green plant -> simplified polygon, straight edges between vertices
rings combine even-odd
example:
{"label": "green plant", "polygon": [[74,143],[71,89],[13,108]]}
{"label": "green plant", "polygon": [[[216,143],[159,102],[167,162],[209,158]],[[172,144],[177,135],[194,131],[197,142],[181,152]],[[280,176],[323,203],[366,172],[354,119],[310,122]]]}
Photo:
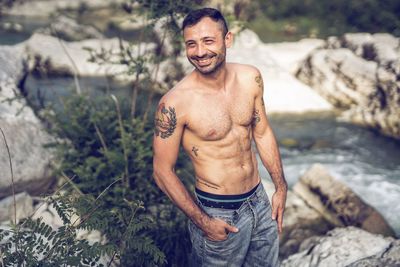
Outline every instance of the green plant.
{"label": "green plant", "polygon": [[[74,185],[85,195],[98,195],[105,190],[108,192],[96,201],[98,214],[87,222],[96,222],[90,229],[96,229],[105,234],[109,243],[118,245],[122,237],[134,230],[129,230],[130,215],[132,211],[132,203],[141,202],[139,211],[142,217],[138,217],[133,224],[141,229],[141,234],[126,240],[126,244],[120,246],[120,258],[122,266],[131,266],[139,261],[144,266],[151,260],[143,254],[138,254],[137,250],[151,252],[146,250],[149,245],[154,244],[164,253],[169,264],[186,264],[189,242],[186,230],[186,218],[166,197],[158,188],[152,178],[152,124],[143,122],[139,118],[131,119],[129,112],[129,103],[123,101],[120,103],[115,97],[103,97],[94,99],[84,95],[70,97],[65,101],[63,112],[55,113],[48,118],[53,126],[52,133],[59,138],[59,142],[54,146],[58,147],[60,163],[59,173],[74,178]],[[191,168],[188,160],[182,154],[176,167],[178,173],[188,187],[192,187],[190,174],[186,170]],[[81,216],[88,213],[88,205],[83,198],[73,206]],[[109,188],[109,184],[121,178],[122,179]]]}
{"label": "green plant", "polygon": [[[126,202],[129,211],[119,212],[121,211],[103,209],[98,203],[101,195],[94,199],[92,195],[60,194],[49,198],[49,203],[54,206],[64,225],[55,230],[45,223],[39,218],[34,220],[30,217],[22,221],[17,225],[12,225],[11,229],[0,229],[0,253],[2,257],[2,266],[109,266],[114,262],[120,263],[124,266],[127,261],[125,257],[125,251],[130,250],[130,256],[134,257],[137,261],[128,265],[133,266],[161,266],[166,258],[149,237],[144,234],[144,230],[151,228],[154,224],[149,218],[141,214],[143,207],[141,201]],[[99,230],[104,232],[111,222],[113,223],[112,227],[113,239],[109,240],[104,244],[97,242],[91,243],[87,240],[77,238],[79,230]],[[108,219],[104,220],[105,215]]]}

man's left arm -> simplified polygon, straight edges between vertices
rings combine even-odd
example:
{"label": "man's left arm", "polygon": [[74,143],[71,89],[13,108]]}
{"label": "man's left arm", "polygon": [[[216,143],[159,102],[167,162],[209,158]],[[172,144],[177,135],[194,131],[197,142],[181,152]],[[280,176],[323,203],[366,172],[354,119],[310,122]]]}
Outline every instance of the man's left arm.
{"label": "man's left arm", "polygon": [[268,171],[273,181],[276,190],[272,197],[272,218],[278,222],[278,229],[280,234],[282,231],[283,217],[285,206],[287,190],[287,184],[284,176],[280,154],[276,139],[267,118],[263,97],[263,81],[260,73],[258,72],[254,78],[254,85],[256,90],[254,110],[253,112],[252,131],[253,136],[258,152],[263,164]]}

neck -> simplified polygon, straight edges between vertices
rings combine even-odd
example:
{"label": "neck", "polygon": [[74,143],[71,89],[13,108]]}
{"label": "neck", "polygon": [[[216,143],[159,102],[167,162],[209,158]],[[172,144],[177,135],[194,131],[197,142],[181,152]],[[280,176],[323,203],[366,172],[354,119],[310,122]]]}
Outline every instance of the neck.
{"label": "neck", "polygon": [[226,68],[226,64],[224,62],[218,69],[211,73],[207,74],[203,74],[196,70],[195,72],[197,80],[203,84],[208,88],[215,90],[224,90],[225,88],[225,81],[228,73]]}

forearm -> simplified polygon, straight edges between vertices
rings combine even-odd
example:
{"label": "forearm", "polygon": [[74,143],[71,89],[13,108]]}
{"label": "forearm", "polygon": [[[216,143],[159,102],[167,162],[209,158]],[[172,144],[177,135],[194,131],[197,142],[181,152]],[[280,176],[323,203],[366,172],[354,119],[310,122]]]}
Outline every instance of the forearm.
{"label": "forearm", "polygon": [[258,136],[254,134],[254,137],[259,155],[263,164],[268,171],[274,184],[277,191],[287,191],[287,183],[285,179],[279,149],[276,139],[271,129],[269,127],[264,134]]}
{"label": "forearm", "polygon": [[153,175],[156,182],[160,189],[170,198],[172,202],[188,216],[198,227],[202,228],[208,223],[210,219],[207,214],[202,211],[195,202],[190,194],[180,180],[176,175],[173,170],[167,171],[157,170],[156,167]]}

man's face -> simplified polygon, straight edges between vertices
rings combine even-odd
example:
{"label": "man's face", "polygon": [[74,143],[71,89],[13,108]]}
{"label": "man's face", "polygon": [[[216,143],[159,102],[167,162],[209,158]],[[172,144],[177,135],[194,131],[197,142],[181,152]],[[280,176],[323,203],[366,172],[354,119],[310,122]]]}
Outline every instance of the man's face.
{"label": "man's face", "polygon": [[[226,36],[223,36],[223,30],[220,24],[207,17],[205,17],[196,24],[185,28],[183,32],[186,50],[186,54],[189,61],[199,72],[206,75],[214,72],[225,62],[227,42],[226,41]],[[228,32],[227,36],[231,36]]]}

